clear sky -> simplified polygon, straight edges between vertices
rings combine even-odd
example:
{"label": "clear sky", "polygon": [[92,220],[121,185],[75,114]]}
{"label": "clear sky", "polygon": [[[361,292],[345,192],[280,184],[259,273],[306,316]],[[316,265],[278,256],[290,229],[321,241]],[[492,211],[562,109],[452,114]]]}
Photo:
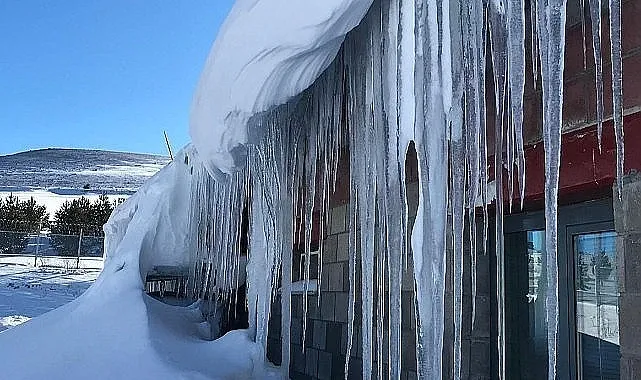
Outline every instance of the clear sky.
{"label": "clear sky", "polygon": [[0,154],[47,147],[89,148],[166,154],[162,130],[167,131],[175,151],[189,141],[188,130],[189,106],[199,75],[219,27],[231,7],[233,0],[9,0],[0,2]]}

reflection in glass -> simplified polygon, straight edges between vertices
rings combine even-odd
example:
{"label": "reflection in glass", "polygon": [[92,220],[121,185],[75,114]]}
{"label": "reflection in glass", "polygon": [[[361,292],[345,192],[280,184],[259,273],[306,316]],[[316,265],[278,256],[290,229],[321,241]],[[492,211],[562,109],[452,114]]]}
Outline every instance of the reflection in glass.
{"label": "reflection in glass", "polygon": [[619,342],[618,295],[617,264],[615,240],[616,235],[613,231],[596,233],[576,235],[573,238],[573,243],[576,267],[575,277],[576,299],[577,357],[579,367],[578,371],[580,379],[619,379],[619,357],[620,353]]}
{"label": "reflection in glass", "polygon": [[545,243],[545,232],[541,230],[512,233],[506,235],[506,332],[508,337],[507,344],[507,365],[508,379],[545,379],[547,375],[547,331],[545,301],[547,289]]}
{"label": "reflection in glass", "polygon": [[545,231],[527,231],[528,278],[528,292],[527,297],[529,316],[529,336],[531,340],[531,370],[532,379],[545,377],[547,370],[547,330],[545,301],[547,289],[547,275],[546,270],[547,264],[545,252]]}

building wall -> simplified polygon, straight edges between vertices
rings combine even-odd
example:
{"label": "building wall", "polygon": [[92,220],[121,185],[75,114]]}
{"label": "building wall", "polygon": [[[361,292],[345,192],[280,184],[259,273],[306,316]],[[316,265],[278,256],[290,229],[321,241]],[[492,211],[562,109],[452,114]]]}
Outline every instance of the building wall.
{"label": "building wall", "polygon": [[[302,343],[302,295],[294,295],[292,300],[291,359],[290,373],[292,379],[342,379],[347,348],[348,266],[348,223],[346,219],[349,199],[349,157],[345,153],[339,164],[339,177],[332,203],[329,234],[324,239],[323,271],[320,302],[316,296],[309,296],[306,339]],[[568,204],[609,195],[616,175],[616,151],[612,121],[605,121],[603,131],[603,148],[599,150],[596,135],[596,94],[589,17],[586,26],[586,66],[583,65],[583,39],[580,18],[573,17],[567,30],[560,194],[560,202]],[[619,234],[617,251],[622,261],[620,309],[622,366],[623,379],[641,378],[641,320],[638,312],[641,308],[641,217],[637,214],[641,204],[641,178],[632,175],[626,182],[623,201],[615,210],[616,228]],[[466,379],[488,379],[496,377],[497,354],[496,347],[495,295],[496,285],[493,254],[478,254],[477,272],[476,322],[472,328],[471,313],[470,247],[465,247],[462,364],[462,377]],[[641,170],[641,154],[635,146],[641,134],[641,30],[635,25],[641,17],[641,1],[627,0],[623,2],[623,36],[624,94],[626,146],[626,174]],[[540,77],[536,88],[531,73],[530,47],[527,43],[524,137],[527,163],[526,209],[541,209],[544,185],[544,157],[542,139],[542,109]],[[402,356],[403,380],[416,378],[415,332],[411,259],[403,278],[403,352]],[[603,20],[602,39],[605,118],[612,117],[610,46],[606,13]],[[453,327],[451,273],[448,273],[446,292],[446,323],[444,351],[444,378],[451,378]],[[277,298],[270,322],[268,358],[277,365],[281,362],[280,307]],[[362,354],[360,340],[360,303],[357,298],[355,331],[349,378],[361,378]],[[408,196],[412,219],[415,213],[418,193],[415,153],[411,149],[406,167],[409,181]],[[488,129],[494,126],[491,71],[488,71]],[[494,154],[493,140],[489,139],[488,152]],[[448,262],[452,260],[451,248],[448,252]]]}
{"label": "building wall", "polygon": [[[564,83],[563,132],[568,132],[587,127],[593,127],[596,119],[596,102],[595,69],[593,54],[591,27],[589,15],[586,15],[586,31],[585,40],[586,50],[584,67],[583,38],[580,16],[569,17],[566,33]],[[627,114],[638,112],[641,105],[641,29],[637,25],[641,12],[641,2],[634,0],[623,0],[622,5],[622,38],[624,107]],[[542,90],[540,84],[541,79],[539,74],[535,88],[532,72],[531,63],[530,35],[526,39],[526,84],[524,104],[524,141],[528,146],[542,141]],[[610,47],[608,14],[605,10],[602,16],[602,45],[604,89],[604,114],[606,118],[612,116],[612,101]],[[570,1],[569,6],[577,7],[579,3]]]}
{"label": "building wall", "polygon": [[[584,64],[582,27],[579,16],[570,17],[567,28],[564,79],[563,132],[560,184],[560,196],[563,203],[580,201],[595,196],[609,196],[611,185],[616,176],[616,149],[613,130],[609,25],[607,10],[602,16],[602,43],[604,90],[604,114],[606,121],[603,126],[603,145],[600,151],[597,139],[595,69],[593,54],[591,29],[589,15],[586,20],[586,56]],[[641,134],[641,41],[641,29],[636,25],[641,17],[641,2],[634,0],[624,0],[622,6],[622,24],[623,86],[626,144],[625,167],[626,173],[641,170],[641,153],[636,148],[636,142]],[[524,101],[524,120],[523,131],[526,148],[526,201],[542,201],[544,184],[544,159],[542,139],[542,94],[539,75],[535,88],[532,73],[529,46],[526,50],[526,85]],[[494,116],[488,112],[488,128],[492,129],[494,125]],[[492,93],[492,84],[488,82],[488,93]],[[494,146],[488,146],[489,151],[493,156]],[[494,101],[492,95],[487,102]],[[494,145],[491,138],[487,143]],[[535,207],[539,207],[541,203],[535,203]],[[488,104],[489,111],[493,105]]]}
{"label": "building wall", "polygon": [[[324,248],[322,260],[322,271],[320,304],[317,296],[308,296],[307,331],[304,344],[302,342],[302,295],[292,295],[291,352],[290,375],[291,379],[343,379],[348,339],[349,271],[349,245],[348,204],[341,204],[331,209],[329,217],[330,232],[324,240]],[[416,360],[415,343],[416,327],[414,321],[413,292],[413,274],[410,259],[408,269],[404,272],[402,291],[402,344],[403,350],[401,359],[403,367],[403,379],[416,379]],[[360,328],[360,297],[356,300],[353,345],[351,352],[349,372],[349,379],[362,379],[362,353]],[[270,321],[268,348],[268,358],[275,363],[281,363],[279,298],[272,308],[275,312]],[[410,216],[414,219],[418,196],[418,188],[415,183],[408,192],[408,198],[413,205],[409,208],[414,210]],[[360,291],[360,282],[357,286]]]}
{"label": "building wall", "polygon": [[[336,205],[331,209],[329,218],[330,230],[324,241],[320,304],[317,296],[308,296],[307,332],[302,344],[302,294],[292,296],[291,351],[290,374],[292,379],[338,379],[343,378],[347,346],[349,291],[349,243],[348,204]],[[463,355],[462,374],[465,379],[490,379],[492,372],[491,314],[490,255],[479,255],[477,264],[478,286],[476,301],[477,318],[473,329],[471,321],[471,305],[470,246],[466,243],[465,256],[462,357]],[[407,268],[403,273],[402,296],[402,379],[416,379],[416,335],[415,312],[413,300],[413,266],[410,252]],[[443,363],[445,379],[452,379],[453,316],[452,277],[448,270],[446,288],[446,319]],[[272,309],[273,313],[270,320],[268,346],[268,359],[276,364],[281,364],[280,299],[276,299]],[[353,349],[351,353],[349,379],[362,379],[362,353],[360,327],[360,297],[356,299]],[[410,227],[414,221],[418,204],[418,183],[414,182],[407,187]],[[452,261],[452,251],[449,245],[448,250],[449,269]],[[360,281],[356,286],[360,294]],[[357,267],[357,279],[361,275]]]}
{"label": "building wall", "polygon": [[619,300],[619,327],[621,354],[621,380],[641,379],[641,241],[641,181],[641,174],[626,176],[621,200],[618,201],[616,188],[614,189],[615,209],[615,227],[617,234],[617,253],[619,260],[618,266],[619,286],[620,293]]}

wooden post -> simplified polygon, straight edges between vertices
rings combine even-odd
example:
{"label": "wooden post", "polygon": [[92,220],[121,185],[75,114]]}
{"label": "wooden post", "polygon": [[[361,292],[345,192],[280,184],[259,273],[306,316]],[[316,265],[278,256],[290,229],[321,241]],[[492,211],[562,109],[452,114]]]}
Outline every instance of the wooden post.
{"label": "wooden post", "polygon": [[76,269],[79,269],[80,258],[81,252],[81,248],[83,233],[83,229],[81,228],[79,236],[78,249],[77,254],[77,258]]}
{"label": "wooden post", "polygon": [[36,243],[36,251],[34,255],[34,269],[37,265],[37,259],[39,252],[40,241],[40,237],[42,229],[42,221],[40,221],[39,226],[37,238]]}
{"label": "wooden post", "polygon": [[171,160],[173,161],[173,155],[172,151],[168,138],[166,131],[163,131],[165,139],[166,144],[168,151],[170,159]]}

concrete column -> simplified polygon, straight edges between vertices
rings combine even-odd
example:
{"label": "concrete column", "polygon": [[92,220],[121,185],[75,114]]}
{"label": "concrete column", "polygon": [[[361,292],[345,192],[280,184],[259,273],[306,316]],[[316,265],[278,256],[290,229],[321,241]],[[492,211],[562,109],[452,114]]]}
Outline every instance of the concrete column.
{"label": "concrete column", "polygon": [[621,200],[619,202],[616,185],[614,189],[614,207],[615,227],[617,234],[618,273],[620,293],[619,302],[619,329],[621,356],[621,379],[641,379],[641,175],[637,174],[625,176]]}

